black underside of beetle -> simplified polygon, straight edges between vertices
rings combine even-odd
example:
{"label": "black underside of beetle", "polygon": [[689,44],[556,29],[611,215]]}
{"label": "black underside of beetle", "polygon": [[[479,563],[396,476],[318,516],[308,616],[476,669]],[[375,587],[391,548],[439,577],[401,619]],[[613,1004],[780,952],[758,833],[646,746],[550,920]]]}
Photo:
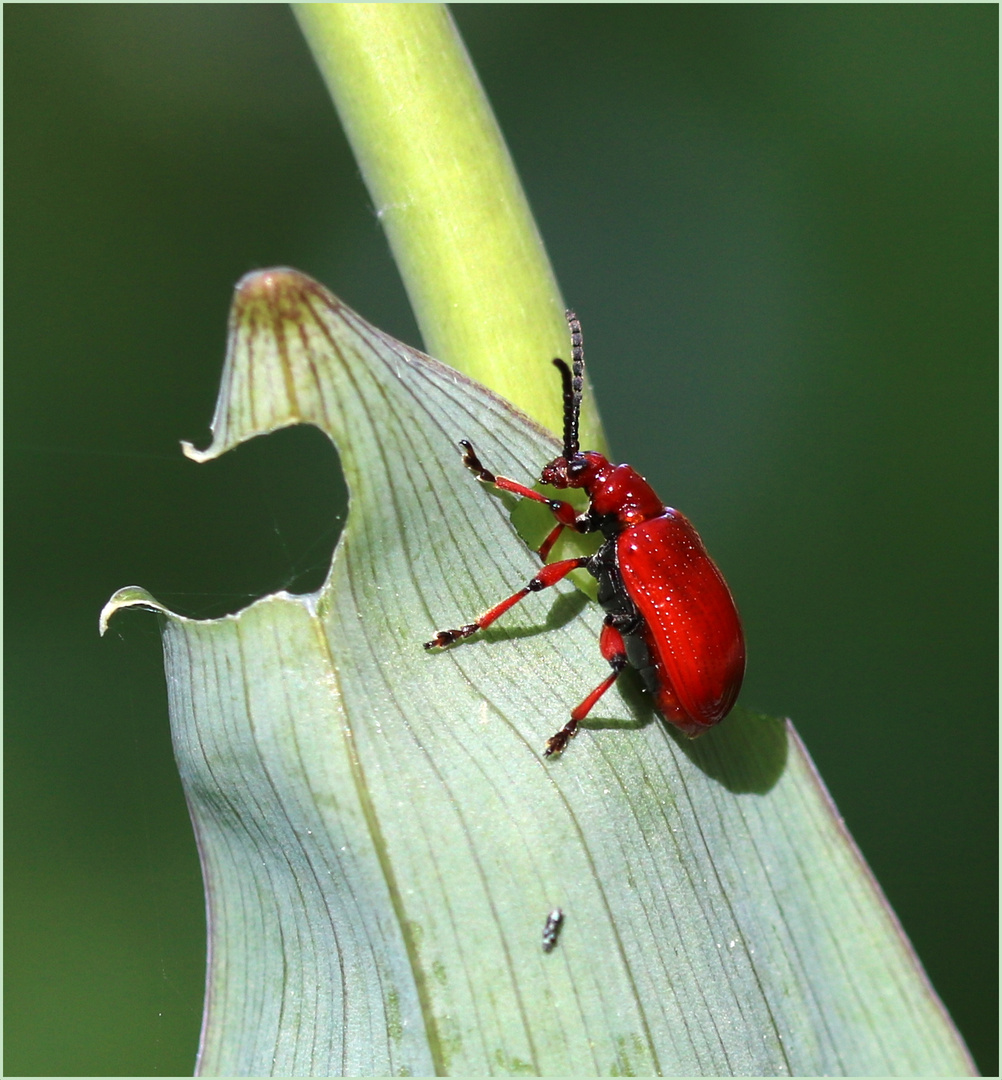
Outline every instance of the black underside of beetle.
{"label": "black underside of beetle", "polygon": [[655,694],[660,688],[657,672],[652,663],[647,645],[642,635],[645,622],[639,610],[627,591],[618,566],[617,541],[618,532],[610,536],[607,527],[602,530],[608,537],[589,562],[587,569],[598,581],[598,601],[606,612],[606,622],[619,630],[622,635],[629,664],[637,671],[649,692]]}

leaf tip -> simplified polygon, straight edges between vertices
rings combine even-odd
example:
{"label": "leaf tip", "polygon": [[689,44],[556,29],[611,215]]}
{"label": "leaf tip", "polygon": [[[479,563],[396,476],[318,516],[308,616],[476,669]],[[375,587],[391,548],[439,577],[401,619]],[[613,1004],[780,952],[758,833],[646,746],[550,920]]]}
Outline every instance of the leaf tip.
{"label": "leaf tip", "polygon": [[211,447],[203,451],[196,449],[192,443],[182,439],[181,444],[182,451],[185,456],[196,463],[202,463],[216,456]]}
{"label": "leaf tip", "polygon": [[310,295],[321,295],[327,303],[336,302],[328,291],[320,284],[302,272],[290,267],[274,267],[248,273],[237,282],[231,316],[233,326],[245,326],[253,323],[258,313],[264,314],[273,323],[284,321],[300,322],[307,313],[303,300]]}
{"label": "leaf tip", "polygon": [[111,617],[118,611],[125,608],[138,607],[157,612],[173,618],[181,618],[158,601],[142,587],[136,586],[127,586],[117,591],[107,602],[102,609],[99,619],[99,632],[102,637],[107,630]]}
{"label": "leaf tip", "polygon": [[316,423],[323,428],[326,418],[321,399],[322,370],[336,347],[332,342],[331,320],[336,324],[345,306],[322,285],[300,271],[285,266],[250,272],[237,282],[230,310],[226,359],[214,416],[211,424],[212,442],[206,450],[196,449],[189,441],[181,444],[184,454],[198,464],[218,457],[242,441],[297,423]]}

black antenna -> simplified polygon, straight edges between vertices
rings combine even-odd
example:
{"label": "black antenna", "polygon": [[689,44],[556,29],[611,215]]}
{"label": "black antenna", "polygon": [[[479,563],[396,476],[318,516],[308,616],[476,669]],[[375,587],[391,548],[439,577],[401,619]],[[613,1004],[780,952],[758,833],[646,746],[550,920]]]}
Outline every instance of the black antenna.
{"label": "black antenna", "polygon": [[563,382],[564,428],[563,439],[565,460],[569,461],[579,454],[579,418],[583,389],[583,375],[584,367],[582,328],[573,310],[567,310],[565,314],[571,335],[573,370],[569,369],[565,361],[558,358],[552,362],[560,370]]}

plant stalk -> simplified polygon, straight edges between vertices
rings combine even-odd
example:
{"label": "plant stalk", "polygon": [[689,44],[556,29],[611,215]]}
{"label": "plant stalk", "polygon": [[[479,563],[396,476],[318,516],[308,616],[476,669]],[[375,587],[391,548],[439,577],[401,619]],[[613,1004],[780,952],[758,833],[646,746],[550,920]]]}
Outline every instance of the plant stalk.
{"label": "plant stalk", "polygon": [[[560,291],[504,140],[461,39],[445,6],[434,4],[296,4],[293,8],[335,103],[402,276],[428,352],[487,385],[556,434],[562,427],[560,384],[549,363],[553,356],[568,356],[569,341]],[[601,449],[605,444],[590,394],[582,421],[583,445]]]}

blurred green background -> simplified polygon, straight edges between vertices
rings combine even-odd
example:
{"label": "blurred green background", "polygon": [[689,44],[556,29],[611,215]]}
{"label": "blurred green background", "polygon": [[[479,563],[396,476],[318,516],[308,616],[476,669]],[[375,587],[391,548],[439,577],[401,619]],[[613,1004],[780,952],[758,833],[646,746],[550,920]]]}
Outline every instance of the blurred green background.
{"label": "blurred green background", "polygon": [[[476,6],[454,9],[522,175],[566,297],[583,316],[591,371],[615,454],[644,471],[667,500],[690,514],[729,579],[745,618],[750,657],[743,702],[794,719],[846,819],[985,1074],[997,1073],[997,680],[996,469],[997,9],[994,5]],[[371,320],[412,344],[420,343],[385,242],[331,107],[289,11],[279,6],[4,6],[6,135],[6,1074],[142,1074],[191,1072],[200,1022],[204,929],[198,862],[171,756],[157,626],[150,615],[122,616],[99,641],[97,612],[115,588],[136,582],[188,615],[219,615],[273,589],[313,590],[322,580],[346,503],[335,454],[315,430],[283,431],[200,468],[181,457],[178,439],[207,443],[232,285],[248,269],[287,263],[318,277]]]}

